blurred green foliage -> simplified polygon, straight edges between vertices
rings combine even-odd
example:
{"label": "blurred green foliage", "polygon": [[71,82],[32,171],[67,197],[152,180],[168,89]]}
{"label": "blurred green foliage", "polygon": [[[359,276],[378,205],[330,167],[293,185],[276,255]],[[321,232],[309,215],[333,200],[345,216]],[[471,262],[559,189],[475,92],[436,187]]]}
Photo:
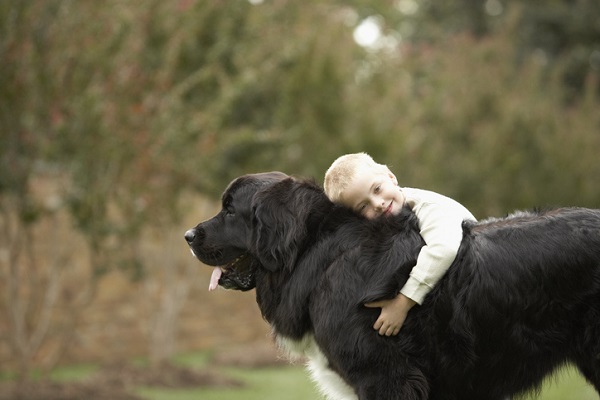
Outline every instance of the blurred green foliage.
{"label": "blurred green foliage", "polygon": [[[0,190],[4,193],[23,193],[33,173],[48,168],[70,178],[66,197],[80,228],[94,236],[97,244],[111,231],[130,233],[145,224],[178,217],[177,197],[186,188],[217,196],[231,178],[247,172],[276,169],[321,180],[325,168],[341,153],[364,150],[393,167],[403,184],[433,189],[458,198],[480,217],[508,212],[516,208],[550,205],[598,206],[600,130],[598,107],[599,44],[598,9],[589,1],[528,2],[459,0],[444,2],[354,2],[230,1],[125,2],[114,0],[99,2],[51,0],[0,3],[0,119],[1,137]],[[352,40],[352,32],[363,18],[376,15],[384,38],[395,40],[378,48],[362,48]],[[118,216],[128,215],[126,226],[110,215],[107,204],[115,204]],[[33,216],[31,203],[22,215]]]}

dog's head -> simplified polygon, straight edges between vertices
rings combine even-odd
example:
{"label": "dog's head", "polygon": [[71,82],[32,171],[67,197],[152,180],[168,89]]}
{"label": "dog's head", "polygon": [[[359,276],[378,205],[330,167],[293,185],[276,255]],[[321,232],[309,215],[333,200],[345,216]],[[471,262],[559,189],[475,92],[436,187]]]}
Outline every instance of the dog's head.
{"label": "dog's head", "polygon": [[306,236],[310,226],[318,222],[319,214],[313,212],[317,204],[332,205],[319,187],[312,183],[296,179],[279,172],[244,175],[232,181],[223,193],[222,200],[222,208],[217,215],[187,231],[185,237],[194,255],[205,264],[217,267],[211,280],[211,286],[216,288],[216,283],[225,288],[245,291],[255,288],[257,270],[261,268],[269,272],[275,272],[294,264],[302,241]]}

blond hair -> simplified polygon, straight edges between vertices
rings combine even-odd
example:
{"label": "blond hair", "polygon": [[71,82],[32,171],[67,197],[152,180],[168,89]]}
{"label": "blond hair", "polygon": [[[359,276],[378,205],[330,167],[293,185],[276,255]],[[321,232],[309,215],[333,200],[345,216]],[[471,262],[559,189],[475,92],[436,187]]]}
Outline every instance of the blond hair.
{"label": "blond hair", "polygon": [[343,194],[354,178],[357,172],[362,168],[374,169],[378,172],[386,172],[390,170],[385,165],[375,162],[371,156],[366,153],[363,152],[359,153],[348,154],[341,156],[334,161],[326,172],[324,180],[324,191],[328,198],[333,202],[340,203]]}

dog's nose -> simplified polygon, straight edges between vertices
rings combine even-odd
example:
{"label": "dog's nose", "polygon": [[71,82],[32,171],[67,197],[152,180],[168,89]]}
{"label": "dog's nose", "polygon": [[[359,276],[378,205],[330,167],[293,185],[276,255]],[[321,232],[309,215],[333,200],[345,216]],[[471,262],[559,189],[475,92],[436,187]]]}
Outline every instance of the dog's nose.
{"label": "dog's nose", "polygon": [[196,236],[195,229],[191,229],[187,231],[186,232],[184,236],[187,243],[192,243]]}

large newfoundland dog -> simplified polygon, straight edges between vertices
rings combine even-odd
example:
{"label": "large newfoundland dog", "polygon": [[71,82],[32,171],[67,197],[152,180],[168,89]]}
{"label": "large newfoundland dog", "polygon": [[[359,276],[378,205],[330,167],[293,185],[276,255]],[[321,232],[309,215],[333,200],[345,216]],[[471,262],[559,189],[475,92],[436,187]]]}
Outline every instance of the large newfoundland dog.
{"label": "large newfoundland dog", "polygon": [[408,209],[394,217],[369,221],[331,203],[318,185],[275,172],[242,176],[231,183],[222,195],[222,209],[215,217],[186,232],[185,237],[197,259],[216,267],[213,277],[224,288],[240,290],[256,289],[256,299],[263,316],[272,326],[277,342],[291,352],[307,356],[310,373],[324,394],[331,399],[407,400],[418,399],[488,400],[501,399],[539,388],[543,379],[565,363],[573,363],[600,393],[600,209],[565,208],[542,212],[522,212],[506,218],[464,224],[464,238],[455,262],[421,306],[412,309],[398,337],[380,336],[372,327],[380,311],[362,306],[366,302],[394,296],[406,280],[423,243],[417,228],[416,217]]}

